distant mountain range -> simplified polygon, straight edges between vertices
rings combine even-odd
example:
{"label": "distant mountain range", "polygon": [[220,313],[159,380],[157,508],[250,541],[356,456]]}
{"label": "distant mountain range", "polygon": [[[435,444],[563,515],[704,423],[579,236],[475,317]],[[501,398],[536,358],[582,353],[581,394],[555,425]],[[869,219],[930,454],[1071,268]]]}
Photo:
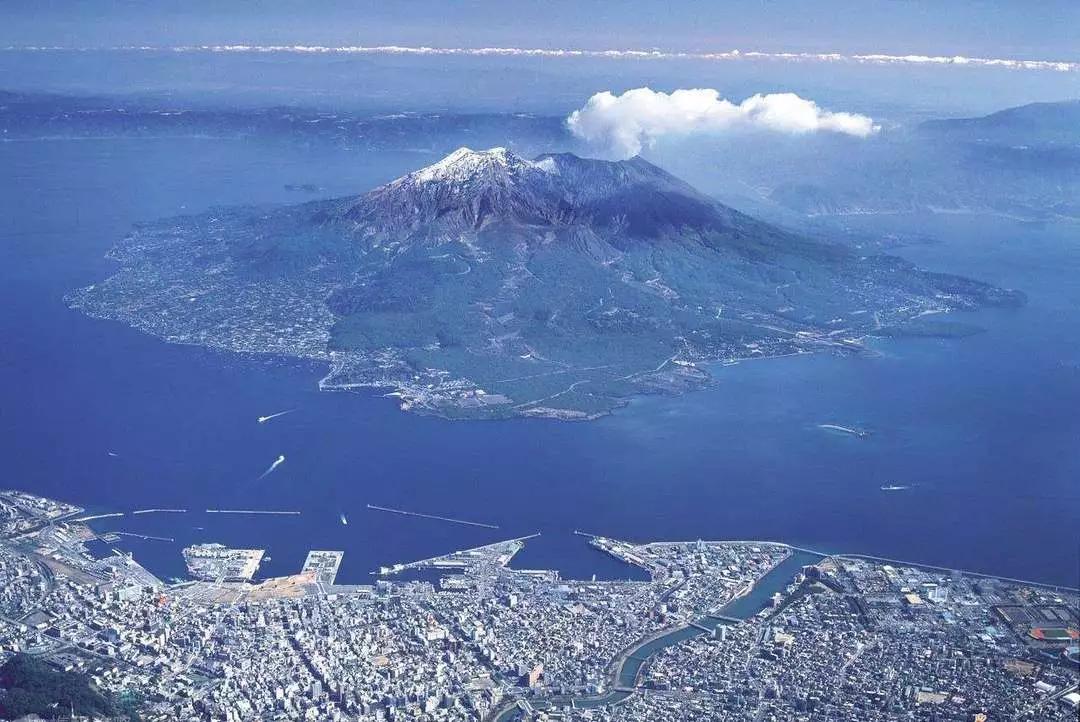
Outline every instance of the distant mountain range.
{"label": "distant mountain range", "polygon": [[1063,145],[1080,146],[1080,99],[1055,102],[1042,102],[1006,109],[982,117],[930,120],[922,123],[918,129],[924,134],[958,136],[968,141],[996,142],[1002,144],[1049,145]]}
{"label": "distant mountain range", "polygon": [[454,114],[429,112],[367,113],[281,106],[263,107],[211,107],[183,104],[166,97],[76,97],[59,95],[0,91],[0,139],[136,137],[189,137],[251,138],[297,143],[319,142],[346,148],[418,150],[452,147],[464,138],[493,143],[519,138],[548,147],[567,138],[561,118],[520,113],[494,113]]}
{"label": "distant mountain range", "polygon": [[751,179],[770,188],[769,199],[784,207],[806,215],[838,216],[859,214],[933,211],[991,213],[1027,220],[1080,220],[1080,100],[1051,103],[1036,103],[980,117],[925,121],[913,131],[865,144],[856,152],[811,158],[809,163],[763,164],[770,171],[767,177]]}
{"label": "distant mountain range", "polygon": [[324,388],[389,388],[405,408],[454,418],[530,415],[578,419],[604,414],[636,394],[694,388],[710,379],[707,363],[826,350],[858,353],[864,334],[957,334],[965,327],[933,319],[940,311],[1022,303],[1023,295],[959,277],[922,271],[894,256],[870,255],[784,231],[721,205],[644,159],[610,162],[554,153],[526,159],[499,147],[482,152],[461,148],[440,161],[362,195],[285,207],[222,209],[141,226],[109,254],[121,265],[117,275],[70,296],[71,304],[94,316],[117,319],[174,342],[326,360],[330,365]]}
{"label": "distant mountain range", "polygon": [[[815,218],[903,212],[991,213],[1026,220],[1080,220],[1080,100],[1012,107],[986,116],[926,121],[912,128],[891,128],[872,139],[812,138],[742,137],[731,143],[703,141],[701,149],[673,162],[737,205],[786,220],[791,213]],[[344,148],[402,150],[439,153],[462,144],[504,144],[517,149],[580,148],[580,143],[567,132],[563,117],[510,113],[468,114],[424,113],[375,114],[287,107],[254,108],[186,106],[164,97],[86,98],[0,91],[0,139],[91,137],[172,137],[203,136],[271,140],[289,143],[324,143]],[[709,178],[706,170],[723,166],[723,176]]]}

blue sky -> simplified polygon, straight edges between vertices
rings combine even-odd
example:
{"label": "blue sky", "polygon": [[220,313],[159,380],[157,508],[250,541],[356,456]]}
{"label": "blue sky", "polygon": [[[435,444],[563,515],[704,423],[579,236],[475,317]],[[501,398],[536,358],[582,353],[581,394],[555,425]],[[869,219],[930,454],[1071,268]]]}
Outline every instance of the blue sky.
{"label": "blue sky", "polygon": [[682,2],[529,0],[414,0],[410,2],[323,0],[264,2],[93,0],[4,0],[0,45],[90,46],[141,44],[163,45],[216,43],[395,44],[601,48],[626,47],[686,50],[760,49],[769,51],[916,54],[956,54],[1003,58],[1080,59],[1080,3],[1076,0],[1042,0],[1038,2],[889,0],[795,2],[791,0],[687,1]]}

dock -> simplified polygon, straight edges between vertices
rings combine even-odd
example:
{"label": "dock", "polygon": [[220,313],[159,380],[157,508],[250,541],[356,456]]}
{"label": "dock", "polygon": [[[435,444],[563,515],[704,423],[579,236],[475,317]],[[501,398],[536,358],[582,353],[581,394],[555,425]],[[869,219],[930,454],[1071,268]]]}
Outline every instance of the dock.
{"label": "dock", "polygon": [[302,569],[303,574],[312,574],[317,582],[327,585],[333,585],[341,563],[344,552],[340,551],[330,551],[310,550],[307,556]]}
{"label": "dock", "polygon": [[226,547],[220,544],[212,543],[210,544],[199,544],[183,549],[183,555],[189,575],[196,580],[217,582],[228,581],[250,581],[259,567],[265,552],[261,549],[235,549]]}
{"label": "dock", "polygon": [[507,540],[407,563],[401,563],[382,567],[370,574],[384,576],[399,573],[406,570],[426,568],[451,569],[462,569],[485,559],[501,567],[505,567],[523,547],[526,541],[539,537],[539,533]]}

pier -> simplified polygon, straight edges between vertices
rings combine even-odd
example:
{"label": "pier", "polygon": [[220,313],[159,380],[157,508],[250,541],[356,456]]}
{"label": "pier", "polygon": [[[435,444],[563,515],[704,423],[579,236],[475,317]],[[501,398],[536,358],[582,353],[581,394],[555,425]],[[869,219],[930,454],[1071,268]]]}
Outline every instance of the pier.
{"label": "pier", "polygon": [[[464,568],[467,563],[479,561],[484,553],[490,553],[490,559],[500,566],[506,566],[511,560],[524,546],[525,542],[540,536],[539,532],[530,535],[488,544],[443,555],[406,563],[399,563],[370,573],[383,576],[399,573],[406,570],[430,567],[446,569],[453,568]],[[500,550],[504,551],[501,555],[496,552]]]}
{"label": "pier", "polygon": [[319,583],[325,585],[333,585],[341,563],[344,552],[337,551],[309,550],[301,572],[303,574],[309,574]]}
{"label": "pier", "polygon": [[436,520],[476,527],[491,529],[500,529],[497,525],[442,516],[422,513],[380,506],[371,504],[367,504],[367,508],[373,510],[402,515]]}
{"label": "pier", "polygon": [[153,508],[155,509],[147,509],[137,510],[130,512],[133,515],[138,515],[154,513],[185,513],[189,510],[185,509]]}

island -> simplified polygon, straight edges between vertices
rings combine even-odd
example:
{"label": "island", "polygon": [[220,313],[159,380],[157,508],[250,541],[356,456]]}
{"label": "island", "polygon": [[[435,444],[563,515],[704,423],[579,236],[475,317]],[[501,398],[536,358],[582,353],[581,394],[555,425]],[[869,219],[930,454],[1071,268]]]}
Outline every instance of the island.
{"label": "island", "polygon": [[639,393],[678,393],[710,382],[714,362],[822,352],[862,353],[866,336],[918,334],[927,315],[1024,302],[1023,294],[953,275],[926,272],[899,258],[797,235],[726,207],[640,157],[614,163],[561,153],[526,159],[500,147],[481,152],[462,148],[436,163],[359,196],[277,207],[233,207],[140,225],[108,254],[120,267],[113,276],[69,295],[68,304],[94,317],[120,321],[174,343],[315,360],[329,367],[319,386],[332,390],[383,389],[406,410],[452,418],[531,416],[587,420],[608,413]]}

